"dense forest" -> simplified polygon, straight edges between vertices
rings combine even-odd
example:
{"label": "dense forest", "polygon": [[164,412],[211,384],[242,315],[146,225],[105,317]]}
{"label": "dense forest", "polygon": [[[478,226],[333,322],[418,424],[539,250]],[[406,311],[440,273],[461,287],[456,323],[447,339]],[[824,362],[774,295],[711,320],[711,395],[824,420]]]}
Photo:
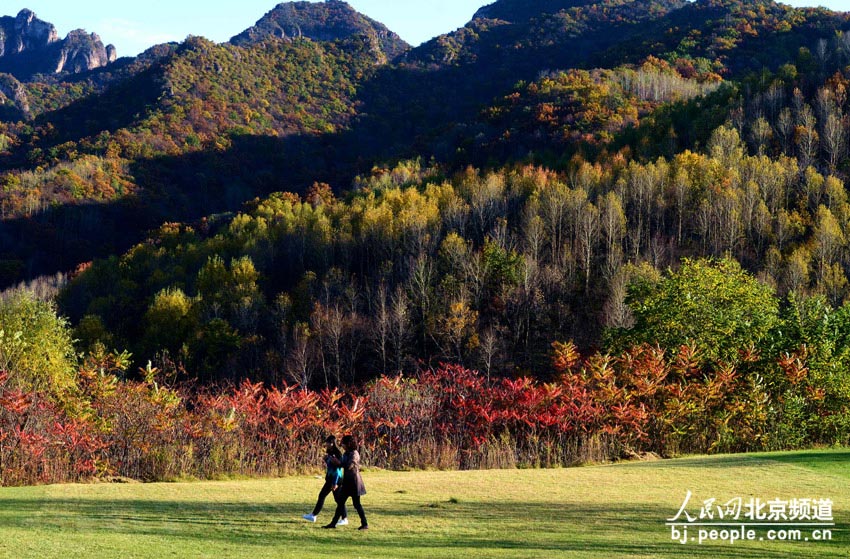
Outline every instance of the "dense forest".
{"label": "dense forest", "polygon": [[[548,465],[632,455],[785,448],[850,442],[850,98],[850,16],[821,9],[796,9],[766,0],[500,2],[481,9],[466,27],[411,49],[377,40],[398,38],[340,2],[278,8],[230,45],[194,37],[82,75],[52,77],[24,84],[27,112],[10,100],[0,129],[0,283],[6,287],[0,309],[0,432],[18,433],[5,463],[18,462],[12,482],[84,477],[101,471],[154,480],[183,475],[278,473],[304,465],[276,460],[290,448],[303,448],[325,428],[361,429],[373,463],[390,467]],[[30,453],[55,441],[26,438],[48,423],[73,426],[87,443],[55,456],[51,474]],[[150,422],[151,435],[136,454],[117,456],[107,441],[126,439],[132,423]],[[286,33],[294,17],[307,35]]]}

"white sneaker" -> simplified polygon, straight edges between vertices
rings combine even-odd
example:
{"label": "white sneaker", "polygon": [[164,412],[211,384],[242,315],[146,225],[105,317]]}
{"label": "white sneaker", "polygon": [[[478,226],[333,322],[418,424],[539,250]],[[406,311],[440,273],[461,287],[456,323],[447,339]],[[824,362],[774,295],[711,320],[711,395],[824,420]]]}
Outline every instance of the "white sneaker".
{"label": "white sneaker", "polygon": [[349,523],[347,518],[343,518],[338,521],[336,525],[339,526],[344,526],[349,524],[347,523]]}
{"label": "white sneaker", "polygon": [[315,523],[317,518],[315,515],[311,514],[306,514],[302,516],[304,517],[303,518],[309,522],[311,522]]}

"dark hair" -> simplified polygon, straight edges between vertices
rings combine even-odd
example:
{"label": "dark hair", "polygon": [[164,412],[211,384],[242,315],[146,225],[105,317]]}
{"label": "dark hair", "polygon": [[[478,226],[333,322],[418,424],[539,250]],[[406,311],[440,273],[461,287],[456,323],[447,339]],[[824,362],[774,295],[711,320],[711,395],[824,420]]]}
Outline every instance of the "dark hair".
{"label": "dark hair", "polygon": [[330,435],[325,438],[325,443],[329,444],[334,443],[335,443],[336,440],[334,435]]}
{"label": "dark hair", "polygon": [[349,434],[345,434],[347,435],[343,436],[342,441],[341,441],[344,446],[352,445],[353,446],[357,446],[357,441],[356,439],[353,435]]}

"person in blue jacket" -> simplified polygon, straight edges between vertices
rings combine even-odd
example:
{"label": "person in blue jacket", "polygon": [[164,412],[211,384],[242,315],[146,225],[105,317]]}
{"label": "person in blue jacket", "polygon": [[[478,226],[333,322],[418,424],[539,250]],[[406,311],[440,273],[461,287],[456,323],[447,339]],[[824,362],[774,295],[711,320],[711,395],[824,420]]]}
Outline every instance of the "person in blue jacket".
{"label": "person in blue jacket", "polygon": [[342,457],[340,449],[336,446],[335,437],[332,434],[325,439],[326,449],[326,453],[324,460],[326,467],[325,483],[320,491],[316,505],[311,513],[303,515],[304,519],[310,522],[315,522],[323,507],[326,497],[332,493],[338,505],[337,512],[340,512],[341,506],[341,514],[336,525],[347,525],[348,523],[346,510],[344,501],[340,504],[344,474],[344,470],[340,465]]}

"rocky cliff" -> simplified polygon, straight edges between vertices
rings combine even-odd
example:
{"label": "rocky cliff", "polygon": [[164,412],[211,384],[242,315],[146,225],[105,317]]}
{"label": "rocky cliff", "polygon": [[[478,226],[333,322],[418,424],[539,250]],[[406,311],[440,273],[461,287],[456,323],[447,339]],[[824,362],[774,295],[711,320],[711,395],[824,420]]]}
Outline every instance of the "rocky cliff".
{"label": "rocky cliff", "polygon": [[0,71],[14,75],[17,79],[28,80],[37,74],[78,73],[106,66],[117,58],[115,47],[111,45],[105,46],[97,34],[89,34],[82,30],[71,31],[65,39],[60,38],[53,24],[40,20],[32,10],[23,9],[16,17],[5,16],[0,18]]}
{"label": "rocky cliff", "polygon": [[0,74],[0,107],[4,108],[0,113],[5,118],[13,120],[30,117],[30,106],[26,91],[22,84],[15,78],[8,74]]}

